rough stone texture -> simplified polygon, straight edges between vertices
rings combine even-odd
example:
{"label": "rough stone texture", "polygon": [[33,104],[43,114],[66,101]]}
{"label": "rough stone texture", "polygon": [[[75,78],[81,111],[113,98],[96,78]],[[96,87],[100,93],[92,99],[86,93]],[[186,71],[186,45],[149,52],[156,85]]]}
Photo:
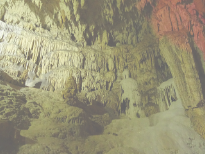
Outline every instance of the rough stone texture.
{"label": "rough stone texture", "polygon": [[64,99],[71,98],[75,97],[77,92],[77,87],[75,79],[71,76],[67,79],[66,83],[64,92],[63,90],[62,93],[62,95]]}
{"label": "rough stone texture", "polygon": [[[98,106],[87,107],[86,105],[80,105],[77,107],[67,105],[61,97],[60,93],[49,93],[45,91],[40,91],[37,89],[27,89],[25,88],[14,86],[14,89],[7,85],[0,85],[1,87],[0,115],[0,118],[6,119],[10,120],[13,124],[11,128],[14,129],[13,142],[17,144],[33,143],[36,137],[53,137],[62,139],[72,137],[80,137],[84,136],[97,134],[103,131],[103,126],[110,123],[110,118],[109,116],[102,107]],[[2,125],[2,132],[5,136],[6,134],[4,127]],[[49,97],[45,100],[44,96]],[[41,132],[45,130],[45,134]],[[22,134],[20,135],[19,130]],[[10,134],[12,138],[12,134],[10,133]],[[9,131],[9,128],[6,129]],[[25,134],[23,130],[25,130]],[[23,134],[24,137],[21,136]],[[19,91],[20,88],[22,89]]]}
{"label": "rough stone texture", "polygon": [[186,110],[186,114],[189,116],[192,123],[193,127],[197,133],[199,133],[204,139],[205,137],[205,133],[204,126],[205,122],[204,118],[205,114],[204,110],[205,112],[204,104],[205,106],[205,101],[203,100],[199,102],[197,106],[198,107],[192,108],[190,108]]}
{"label": "rough stone texture", "polygon": [[[122,152],[134,154],[140,153],[144,154],[153,153],[184,153],[186,150],[186,153],[203,153],[204,144],[204,140],[201,140],[200,135],[196,136],[192,133],[191,129],[184,129],[191,124],[189,120],[184,114],[184,110],[180,103],[173,103],[168,111],[163,112],[156,114],[149,118],[131,119],[117,119],[113,120],[111,124],[106,127],[103,135],[93,136],[88,137],[85,141],[74,143],[76,142],[70,143],[74,147],[78,147],[80,153],[84,151],[86,153],[106,153],[110,154],[119,152],[120,149]],[[176,142],[173,140],[179,137],[179,136],[184,138],[185,140],[181,142]],[[77,153],[77,150],[73,149],[70,151],[73,153]],[[179,108],[173,108],[174,105],[179,105]],[[182,132],[178,134],[178,130],[182,130]],[[185,149],[180,148],[183,144]],[[94,150],[92,147],[93,146],[97,147]],[[190,150],[190,147],[195,148]],[[93,145],[91,147],[90,143]],[[163,148],[159,147],[162,146]]]}
{"label": "rough stone texture", "polygon": [[[189,119],[184,116],[184,110],[181,105],[181,101],[191,120],[194,129],[204,138],[204,112],[202,100],[205,94],[204,69],[201,51],[204,51],[204,40],[203,28],[204,18],[202,8],[203,1],[157,0],[159,1],[139,0],[135,8],[135,0],[126,1],[122,0],[53,0],[49,1],[45,0],[8,0],[0,2],[0,66],[1,70],[0,75],[3,84],[1,88],[0,114],[9,119],[20,131],[19,136],[23,134],[26,145],[20,147],[19,153],[36,153],[64,153],[89,153],[115,153],[120,150],[126,153],[148,153],[152,151],[164,153],[182,153],[182,147],[189,149],[187,153],[195,151],[204,151],[203,146],[195,143],[190,143],[194,145],[189,147],[187,133],[193,138],[197,134],[190,128]],[[168,133],[169,131],[178,132],[174,134],[179,138],[181,144],[175,144],[173,136]],[[124,122],[115,122],[114,118],[125,118]],[[7,86],[16,87],[16,92]],[[113,121],[116,127],[112,125],[105,127]],[[123,125],[130,126],[121,130]],[[136,144],[145,149],[136,148]],[[141,142],[147,138],[149,142]],[[179,120],[179,124],[173,120]],[[197,141],[201,140],[197,135]],[[145,136],[141,135],[142,130]]]}
{"label": "rough stone texture", "polygon": [[[203,115],[196,112],[192,113],[199,103],[204,99],[204,92],[203,88],[204,84],[203,74],[204,70],[203,65],[205,57],[205,41],[204,28],[205,20],[204,16],[205,10],[205,5],[204,0],[184,1],[178,0],[174,1],[164,0],[152,1],[142,0],[135,5],[142,13],[143,9],[147,9],[148,5],[154,10],[150,20],[155,33],[159,37],[161,54],[165,59],[171,71],[172,75],[174,79],[185,109],[190,110],[192,114],[188,114],[191,118],[193,124],[196,131],[203,136],[204,132],[202,128],[204,127]],[[200,58],[201,54],[197,51],[199,49],[203,54],[203,60]],[[198,49],[194,44],[195,43],[198,47]]]}
{"label": "rough stone texture", "polygon": [[[18,92],[7,85],[1,85],[1,88],[8,93],[15,92],[15,94],[8,97],[13,97],[20,94],[23,94],[26,100],[26,104],[19,103],[19,108],[26,107],[31,116],[29,117],[30,123],[30,127],[21,131],[18,135],[15,131],[15,136],[24,137],[21,146],[12,153],[52,153],[56,154],[60,153],[71,154],[83,153],[87,154],[94,153],[119,153],[119,150],[135,154],[136,153],[149,153],[155,151],[155,152],[168,153],[179,151],[180,153],[185,150],[189,153],[197,152],[200,153],[204,150],[204,141],[190,126],[190,119],[186,117],[182,106],[179,99],[176,101],[171,102],[169,109],[161,113],[155,114],[148,118],[134,118],[130,119],[126,117],[123,119],[116,119],[111,122],[110,116],[103,108],[103,106],[99,106],[94,101],[92,105],[88,106],[79,103],[75,106],[70,106],[66,104],[61,96],[61,93],[41,90],[34,88],[22,87]],[[170,87],[174,84],[172,79],[161,84],[158,88],[167,92],[166,87]],[[151,113],[156,113],[156,109],[153,109],[151,104],[146,111],[151,110],[147,113],[149,117]],[[203,110],[199,110],[195,109],[198,114],[203,115]],[[197,126],[199,118],[196,121],[196,128],[202,130],[202,128]],[[197,106],[203,108],[203,102]],[[21,117],[22,119],[28,115],[23,114]],[[83,136],[89,135],[87,138],[80,138]],[[180,141],[180,145],[176,144],[176,141]],[[9,151],[0,151],[5,154]],[[179,98],[177,90],[175,95]],[[99,132],[104,126],[104,131]],[[171,94],[168,91],[165,95]],[[154,143],[155,148],[151,148]],[[143,138],[145,142],[141,142]],[[19,113],[15,111],[14,114]],[[2,130],[5,127],[1,127]],[[10,129],[6,129],[7,132]]]}
{"label": "rough stone texture", "polygon": [[130,2],[125,4],[124,1],[119,0],[115,2],[112,0],[101,1],[95,0],[87,0],[85,3],[85,0],[78,1],[68,0],[58,0],[60,1],[52,0],[49,5],[46,0],[36,0],[28,1],[8,0],[7,5],[3,5],[3,8],[7,10],[6,12],[2,12],[3,20],[8,23],[15,24],[30,30],[35,31],[41,31],[42,28],[52,32],[55,37],[59,37],[59,35],[70,38],[80,44],[85,45],[101,44],[100,47],[104,48],[107,44],[118,43],[124,44],[125,43],[131,44],[137,42],[137,35],[136,37],[137,30],[132,26],[139,22],[135,20],[138,16],[136,9],[134,6],[135,1],[131,0]]}
{"label": "rough stone texture", "polygon": [[[159,50],[156,39],[149,29],[151,29],[146,21],[143,25],[144,32],[139,33],[139,37],[142,37],[140,42],[134,45],[118,45],[118,47],[108,47],[104,50],[98,49],[93,46],[91,47],[80,47],[74,42],[62,39],[52,39],[52,34],[48,33],[46,37],[44,33],[32,32],[24,28],[20,28],[1,22],[2,28],[2,37],[4,41],[1,44],[1,54],[2,58],[0,64],[4,72],[8,74],[16,81],[17,85],[21,85],[25,83],[26,86],[33,87],[37,87],[45,90],[56,91],[61,91],[65,88],[68,77],[71,76],[76,80],[78,95],[84,95],[89,102],[96,101],[108,106],[108,110],[114,107],[116,112],[120,111],[121,106],[119,102],[115,101],[122,98],[113,99],[115,103],[111,106],[112,98],[104,96],[111,93],[120,97],[121,91],[115,90],[120,88],[120,82],[122,79],[122,72],[127,68],[131,73],[131,78],[135,79],[139,86],[139,92],[143,95],[144,105],[149,101],[144,99],[148,95],[147,91],[157,87],[162,82],[172,77],[168,67],[166,63],[159,53]],[[156,103],[155,101],[151,103]]]}
{"label": "rough stone texture", "polygon": [[161,50],[163,55],[164,56],[169,67],[171,71],[181,98],[184,106],[186,110],[189,107],[196,107],[199,101],[203,99],[203,97],[200,80],[196,68],[193,56],[190,51],[191,50],[186,51],[179,49],[179,48],[172,45],[168,42],[166,38],[165,38],[161,40],[160,45]]}
{"label": "rough stone texture", "polygon": [[[62,98],[60,93],[56,93],[43,91],[39,91],[38,89],[22,89],[22,92],[26,94],[27,98],[29,100],[28,104],[29,110],[32,114],[38,113],[37,106],[41,109],[37,118],[36,117],[32,120],[31,125],[28,130],[22,133],[27,137],[28,135],[31,139],[35,139],[37,137],[53,137],[63,139],[71,137],[80,137],[84,136],[97,134],[102,131],[102,126],[96,123],[101,120],[96,120],[92,115],[98,115],[100,119],[102,115],[101,123],[102,122],[110,119],[109,115],[106,120],[102,120],[105,113],[104,109],[97,106],[92,106],[88,107],[79,101],[73,106],[68,105]],[[48,95],[48,99],[43,99],[44,95]],[[71,99],[67,101],[72,101]]]}
{"label": "rough stone texture", "polygon": [[195,7],[199,14],[203,16],[203,15],[205,12],[205,1],[203,0],[193,0],[193,2],[195,6]]}
{"label": "rough stone texture", "polygon": [[[203,30],[203,27],[205,23],[205,19],[203,14],[205,9],[205,4],[204,0],[195,0],[192,2],[187,0],[182,2],[181,0],[172,1],[166,0],[158,0],[154,6],[152,2],[145,0],[141,0],[140,2],[136,4],[136,7],[141,9],[142,10],[147,6],[145,5],[151,4],[153,11],[152,17],[151,22],[152,20],[152,25],[157,35],[163,36],[167,34],[169,32],[178,32],[186,30],[186,32],[190,34],[194,39],[195,42],[199,48],[202,52],[205,52],[205,38]],[[176,44],[184,48],[180,43],[176,42]],[[197,13],[199,13],[198,17]]]}
{"label": "rough stone texture", "polygon": [[5,85],[0,85],[1,88],[0,93],[0,114],[3,118],[8,119],[8,120],[13,122],[14,126],[19,129],[27,129],[29,126],[31,114],[26,106],[26,99],[24,94],[19,92],[17,89],[14,89]]}

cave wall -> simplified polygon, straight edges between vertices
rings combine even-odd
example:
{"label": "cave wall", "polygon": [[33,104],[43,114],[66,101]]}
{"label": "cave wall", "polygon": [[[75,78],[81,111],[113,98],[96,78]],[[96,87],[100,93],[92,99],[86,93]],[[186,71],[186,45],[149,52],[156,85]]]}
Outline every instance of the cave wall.
{"label": "cave wall", "polygon": [[205,6],[204,0],[189,0],[181,1],[182,0],[171,1],[161,0],[153,1],[142,0],[136,3],[136,7],[141,11],[146,10],[149,4],[153,9],[152,17],[150,19],[153,29],[155,33],[159,39],[159,43],[161,54],[165,59],[170,69],[174,79],[181,98],[184,107],[193,124],[193,127],[203,138],[205,133],[204,128],[204,88],[204,70],[205,36],[204,34],[205,18],[204,14]]}
{"label": "cave wall", "polygon": [[[21,1],[15,0],[10,0],[2,2],[1,7],[1,17],[2,21],[10,24],[14,24],[29,30],[37,32],[41,32],[46,33],[41,29],[51,32],[54,38],[58,37],[66,39],[72,39],[72,41],[76,42],[80,45],[95,45],[101,48],[105,48],[107,45],[114,46],[117,44],[134,44],[142,38],[136,36],[142,28],[142,20],[137,10],[134,6],[135,1],[133,0],[126,2],[119,0],[108,0],[104,1],[92,0],[54,0],[50,1],[44,0],[34,0],[30,1],[26,0]],[[141,20],[135,20],[136,18]]]}
{"label": "cave wall", "polygon": [[[85,97],[91,105],[94,102],[98,102],[106,106],[108,110],[111,109],[119,114],[124,113],[122,107],[123,100],[120,98],[123,94],[120,89],[120,82],[123,78],[122,72],[126,69],[128,69],[130,73],[130,78],[136,81],[138,85],[137,92],[142,96],[140,101],[134,103],[137,104],[135,116],[139,112],[138,117],[141,117],[151,115],[150,113],[146,115],[143,113],[146,107],[150,104],[159,107],[157,104],[157,98],[152,98],[157,92],[157,87],[164,81],[172,77],[171,73],[164,59],[160,54],[158,44],[154,35],[149,33],[143,36],[142,41],[134,45],[120,45],[116,47],[108,47],[103,50],[94,48],[89,46],[85,47],[79,46],[70,40],[65,41],[58,39],[51,39],[52,37],[47,33],[39,34],[41,33],[34,32],[2,22],[1,23],[1,58],[0,65],[3,71],[12,77],[14,81],[8,81],[21,86],[25,85],[31,87],[35,87],[40,84],[39,88],[47,90],[59,92],[65,88],[67,79],[71,76],[75,78],[79,98],[83,101]],[[144,27],[148,30],[150,29],[147,23],[144,23]],[[159,112],[161,110],[155,109],[153,113]],[[6,74],[2,79],[7,80]]]}
{"label": "cave wall", "polygon": [[204,57],[205,38],[204,35],[204,11],[202,11],[205,6],[203,0],[195,1],[188,1],[190,0],[182,1],[179,0],[175,1],[167,1],[163,0],[153,1],[147,1],[143,0],[136,4],[137,8],[142,11],[147,9],[147,5],[152,5],[153,11],[150,21],[152,24],[153,29],[155,33],[159,39],[159,43],[161,54],[166,60],[169,66],[176,83],[182,99],[185,109],[196,107],[197,105],[204,97],[203,83],[204,83],[203,75],[204,70],[203,66],[205,61],[200,57]]}
{"label": "cave wall", "polygon": [[[172,2],[163,0],[153,1],[142,0],[140,1],[108,0],[102,1],[94,0],[53,0],[48,2],[47,0],[38,0],[26,1],[9,0],[0,2],[0,66],[4,73],[1,78],[6,81],[8,75],[13,79],[8,81],[21,86],[37,87],[39,83],[38,88],[59,92],[65,88],[66,81],[70,76],[74,77],[77,87],[77,97],[83,102],[89,102],[88,104],[99,102],[109,110],[113,110],[119,114],[131,114],[137,117],[149,116],[157,112],[163,111],[169,108],[170,102],[177,99],[174,93],[175,89],[172,85],[161,91],[159,87],[163,82],[173,78],[180,97],[186,110],[192,110],[198,107],[199,102],[203,101],[204,93],[204,64],[203,60],[204,44],[204,18],[203,14],[195,1],[176,1]],[[130,72],[129,78],[137,85],[135,91],[140,95],[140,99],[136,98],[137,102],[131,100],[130,96],[125,96],[122,86],[123,73],[126,69]],[[135,106],[134,112],[128,111]]]}

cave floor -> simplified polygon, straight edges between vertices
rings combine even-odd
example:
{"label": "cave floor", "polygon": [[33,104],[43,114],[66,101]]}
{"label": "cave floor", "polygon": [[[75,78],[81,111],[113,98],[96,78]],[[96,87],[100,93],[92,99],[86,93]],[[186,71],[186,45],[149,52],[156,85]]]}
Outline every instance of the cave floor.
{"label": "cave floor", "polygon": [[[118,119],[113,119],[108,125],[104,126],[102,133],[95,135],[91,135],[84,137],[78,137],[70,135],[65,135],[66,130],[69,125],[65,125],[62,121],[55,121],[55,116],[59,116],[61,113],[58,109],[62,108],[66,109],[66,105],[61,97],[59,93],[45,91],[38,89],[25,87],[14,91],[23,93],[27,103],[25,106],[31,111],[39,111],[39,117],[31,118],[30,121],[30,126],[20,132],[21,136],[25,138],[25,143],[18,148],[18,154],[60,154],[138,154],[195,154],[201,154],[205,153],[205,140],[200,137],[194,130],[191,125],[190,119],[186,116],[180,100],[173,102],[169,109],[169,110],[155,114],[147,118],[135,118],[131,119],[124,116]],[[66,116],[75,116],[76,112],[84,112],[76,108],[70,107],[73,114]],[[1,89],[7,87],[7,90],[1,90],[5,92],[14,89],[7,85],[1,85]],[[28,103],[31,105],[35,104],[37,106],[29,107]],[[63,133],[66,137],[62,137],[59,133]],[[51,110],[49,116],[44,116],[49,114],[49,110]],[[78,128],[73,126],[73,129]],[[56,133],[59,135],[52,135]],[[92,130],[93,128],[87,127]],[[65,111],[69,113],[69,110]]]}

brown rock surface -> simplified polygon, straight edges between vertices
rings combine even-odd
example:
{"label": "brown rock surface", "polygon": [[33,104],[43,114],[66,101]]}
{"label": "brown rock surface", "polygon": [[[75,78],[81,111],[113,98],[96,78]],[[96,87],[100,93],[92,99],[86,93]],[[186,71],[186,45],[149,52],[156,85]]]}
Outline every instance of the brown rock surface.
{"label": "brown rock surface", "polygon": [[199,14],[203,15],[205,12],[205,0],[193,0],[194,6],[195,4],[196,9],[199,13]]}

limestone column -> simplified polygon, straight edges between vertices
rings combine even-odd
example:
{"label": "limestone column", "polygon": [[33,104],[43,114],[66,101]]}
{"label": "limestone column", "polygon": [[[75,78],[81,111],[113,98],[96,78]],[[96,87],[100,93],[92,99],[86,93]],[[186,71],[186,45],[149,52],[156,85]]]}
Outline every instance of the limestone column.
{"label": "limestone column", "polygon": [[165,37],[161,39],[159,44],[162,56],[164,57],[170,69],[180,96],[184,107],[186,109],[196,107],[197,105],[203,98],[202,90],[200,81],[199,77],[195,64],[191,48],[190,48],[186,50],[181,49],[170,43],[167,38],[165,38]]}

